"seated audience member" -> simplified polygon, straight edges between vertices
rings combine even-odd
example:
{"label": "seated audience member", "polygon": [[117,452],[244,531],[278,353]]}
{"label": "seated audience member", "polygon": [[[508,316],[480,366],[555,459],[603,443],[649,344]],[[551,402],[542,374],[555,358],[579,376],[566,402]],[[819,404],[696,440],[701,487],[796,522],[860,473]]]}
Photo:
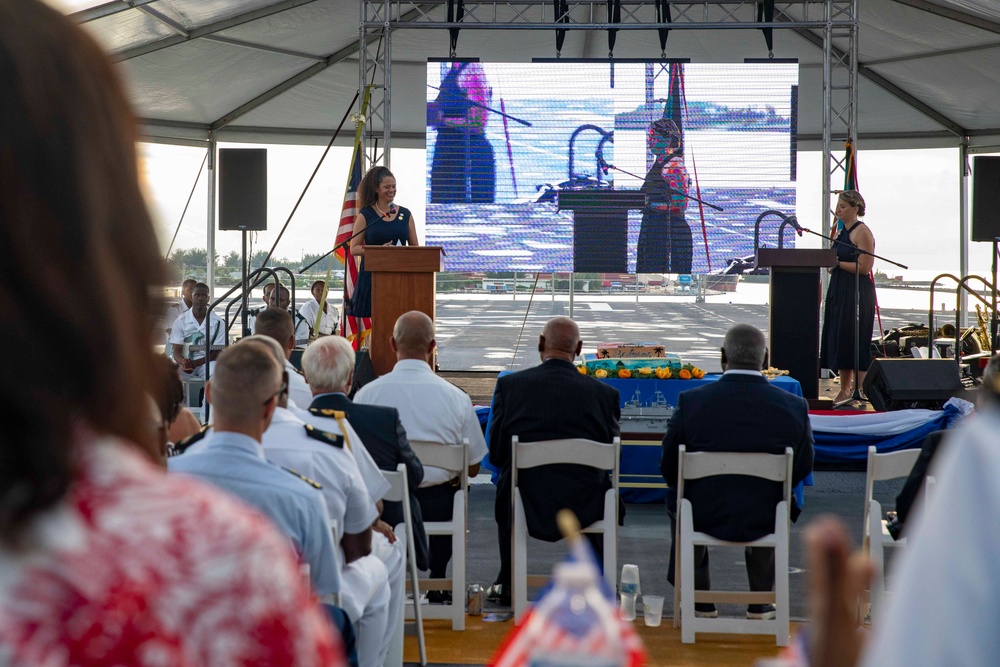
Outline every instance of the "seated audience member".
{"label": "seated audience member", "polygon": [[180,444],[181,455],[169,458],[169,472],[191,475],[222,489],[262,512],[290,541],[302,561],[310,566],[310,577],[316,592],[321,596],[339,593],[341,584],[337,558],[329,529],[330,518],[322,496],[312,484],[266,460],[261,441],[278,405],[279,394],[283,391],[283,371],[266,346],[259,342],[248,342],[226,349],[219,357],[214,374],[206,385],[206,399],[212,407],[213,428]]}
{"label": "seated audience member", "polygon": [[[317,280],[312,283],[310,290],[312,298],[299,307],[299,313],[317,336],[333,335],[338,319],[337,308],[331,309],[324,297],[326,289],[326,283],[322,280]],[[321,309],[319,304],[322,300],[322,313],[318,330],[316,326],[317,317]]]}
{"label": "seated audience member", "polygon": [[[766,342],[763,333],[748,324],[737,324],[727,331],[721,352],[721,364],[724,372],[719,381],[681,393],[663,439],[660,469],[668,484],[667,509],[673,538],[677,507],[678,449],[685,444],[688,452],[752,452],[783,454],[786,447],[794,448],[793,484],[798,484],[812,471],[813,439],[808,418],[808,406],[804,399],[771,385],[760,372],[767,364]],[[781,483],[734,475],[685,482],[685,497],[692,501],[694,529],[720,539],[742,542],[752,541],[774,531],[775,506],[782,498]],[[745,555],[750,591],[772,591],[774,586],[774,549],[765,547],[747,547]],[[708,548],[695,547],[695,589],[710,590]],[[773,605],[748,605],[747,618],[768,619],[776,617]],[[718,616],[714,604],[697,603],[696,615],[708,617]],[[675,550],[671,547],[668,580],[673,585]],[[793,496],[792,520],[800,513]]]}
{"label": "seated audience member", "polygon": [[165,332],[168,339],[172,330],[173,325],[177,318],[192,307],[192,293],[197,281],[191,278],[183,280],[181,288],[181,295],[176,304],[173,304],[167,309],[163,320]]}
{"label": "seated audience member", "polygon": [[[579,329],[573,320],[561,316],[547,321],[538,343],[541,365],[499,378],[494,392],[490,438],[490,461],[501,470],[497,486],[495,513],[499,542],[500,570],[495,583],[488,591],[488,598],[509,605],[511,578],[510,568],[512,515],[511,438],[516,434],[523,443],[565,438],[580,438],[609,443],[619,434],[620,405],[617,389],[579,373],[572,362],[582,349]],[[562,464],[521,471],[519,479],[528,531],[532,537],[552,542],[563,538],[554,518],[562,508],[570,508],[585,527],[601,519],[604,513],[604,492],[612,486],[608,473],[585,466]],[[603,559],[603,542],[599,535],[587,535],[599,560]]]}
{"label": "seated audience member", "polygon": [[311,332],[311,325],[304,319],[300,313],[291,311],[289,307],[290,301],[290,291],[281,284],[275,292],[274,284],[270,283],[272,287],[269,291],[265,289],[264,300],[267,305],[264,310],[254,312],[250,325],[251,334],[256,334],[256,320],[262,312],[269,310],[278,310],[288,313],[293,320],[294,326],[295,345],[304,345],[308,343]]}
{"label": "seated audience member", "polygon": [[278,342],[284,351],[284,368],[288,375],[289,387],[289,405],[306,410],[312,400],[312,393],[304,376],[289,360],[295,341],[291,316],[286,311],[275,309],[269,309],[262,312],[255,321],[255,335],[268,337]]}
{"label": "seated audience member", "polygon": [[[341,603],[353,625],[357,639],[357,651],[360,665],[402,665],[403,554],[390,546],[381,552],[384,539],[373,546],[372,525],[377,523],[378,512],[368,493],[344,437],[321,431],[305,423],[287,409],[287,386],[283,386],[274,415],[262,439],[264,453],[268,460],[289,470],[293,470],[315,481],[326,504],[330,517],[336,524],[334,539],[340,546],[343,555],[341,575],[342,582]],[[258,345],[266,345],[277,363],[285,362],[284,351],[275,340],[259,334],[242,340],[239,346],[253,342]],[[397,629],[400,643],[398,654],[391,663],[385,659]],[[391,597],[392,576],[399,580],[398,605]],[[273,310],[286,317],[287,313]]]}
{"label": "seated audience member", "polygon": [[[896,522],[890,524],[890,530],[896,539],[903,531],[916,499],[923,488],[927,473],[937,453],[939,445],[943,442],[949,431],[936,431],[927,436],[922,446],[921,454],[911,471],[904,485],[896,499],[896,507],[897,517]],[[1000,353],[992,356],[984,370],[982,378],[981,401],[989,402],[989,387],[995,378],[1000,376]]]}
{"label": "seated audience member", "polygon": [[[171,347],[171,358],[177,363],[184,378],[205,378],[205,361],[214,362],[226,342],[226,332],[224,322],[214,313],[209,313],[208,308],[210,298],[208,285],[197,282],[192,293],[192,308],[181,315],[174,324],[169,340]],[[209,317],[210,338],[211,344],[206,346],[206,317]],[[196,349],[186,349],[189,345]]]}
{"label": "seated audience member", "polygon": [[167,427],[167,443],[176,443],[199,432],[201,428],[199,421],[189,409],[183,406],[185,398],[184,388],[178,374],[177,367],[171,360],[164,357],[158,357],[157,363],[160,367],[160,374],[157,378],[160,383],[154,396]]}
{"label": "seated audience member", "polygon": [[[469,397],[465,392],[435,374],[431,366],[435,345],[433,322],[426,314],[411,310],[396,321],[390,343],[397,357],[397,363],[391,372],[364,386],[355,397],[355,403],[396,407],[408,438],[415,441],[430,441],[445,444],[459,444],[468,438],[468,476],[475,476],[487,451],[481,428]],[[460,489],[459,471],[424,466],[424,481],[416,492],[424,521],[449,521],[452,516],[454,494]],[[452,554],[451,537],[434,535],[430,540],[430,577],[443,579]],[[448,591],[428,596],[433,601],[448,602],[452,597]]]}
{"label": "seated audience member", "polygon": [[[411,494],[411,512],[418,568],[425,571],[428,567],[429,552],[419,503],[414,495],[424,476],[424,469],[411,448],[397,410],[390,407],[356,404],[347,397],[352,384],[356,354],[348,340],[338,336],[329,336],[311,343],[303,355],[302,363],[314,395],[308,410],[314,419],[310,422],[319,427],[323,427],[336,411],[341,411],[357,432],[369,453],[381,470],[394,472],[401,462],[407,467],[407,477]],[[402,503],[385,501],[381,518],[391,527],[403,522]]]}
{"label": "seated audience member", "polygon": [[995,479],[1000,473],[1000,452],[996,443],[1000,425],[1000,379],[995,377],[984,385],[978,411],[949,435],[949,445],[942,449],[930,469],[937,482],[932,500],[912,521],[918,522],[919,537],[908,544],[898,563],[886,612],[866,645],[867,633],[858,632],[857,600],[871,580],[872,569],[860,553],[851,553],[850,541],[843,523],[831,516],[819,519],[806,528],[812,621],[808,638],[799,637],[801,649],[790,664],[818,667],[937,667],[941,665],[993,665],[1000,647],[995,629],[1000,622],[1000,570],[995,555],[1000,549],[997,533],[983,524],[982,517],[991,515],[1000,505]]}
{"label": "seated audience member", "polygon": [[68,18],[37,0],[0,1],[0,225],[5,268],[0,289],[8,317],[0,329],[0,343],[12,351],[0,383],[3,411],[0,417],[0,662],[6,665],[89,666],[116,664],[143,667],[170,665],[344,665],[339,643],[303,583],[287,541],[261,516],[216,490],[161,470],[150,401],[160,369],[152,349],[154,306],[150,297],[162,283],[166,269],[140,186],[136,153],[136,125],[117,75],[99,46]]}

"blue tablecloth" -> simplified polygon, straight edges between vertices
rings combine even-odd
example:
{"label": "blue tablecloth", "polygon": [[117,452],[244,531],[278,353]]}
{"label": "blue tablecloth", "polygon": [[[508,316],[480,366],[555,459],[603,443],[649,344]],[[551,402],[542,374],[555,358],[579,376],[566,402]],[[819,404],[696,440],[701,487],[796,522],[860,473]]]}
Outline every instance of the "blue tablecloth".
{"label": "blue tablecloth", "polygon": [[[659,462],[661,450],[660,441],[663,437],[651,434],[646,440],[623,440],[620,465],[620,489],[623,500],[630,503],[654,503],[663,502],[666,496],[666,485],[659,471]],[[719,380],[722,374],[710,374],[701,379],[677,380],[607,378],[599,380],[616,388],[619,392],[621,406],[633,398],[638,390],[640,402],[647,403],[659,392],[668,403],[675,407],[679,393]],[[801,387],[798,381],[786,376],[781,376],[772,381],[776,386],[802,397]],[[480,420],[485,419],[486,440],[488,444],[493,411],[480,409]],[[490,471],[495,484],[500,471],[491,464],[488,455],[482,462],[483,467]],[[801,507],[803,501],[801,485],[795,490]],[[811,474],[804,484],[812,486]],[[498,377],[508,375],[512,371],[502,371]]]}

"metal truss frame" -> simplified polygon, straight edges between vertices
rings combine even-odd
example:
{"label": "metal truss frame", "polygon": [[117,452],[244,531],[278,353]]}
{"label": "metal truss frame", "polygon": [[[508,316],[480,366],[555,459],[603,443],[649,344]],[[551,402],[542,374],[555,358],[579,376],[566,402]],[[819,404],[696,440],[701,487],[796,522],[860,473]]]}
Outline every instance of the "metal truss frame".
{"label": "metal truss frame", "polygon": [[647,13],[653,6],[646,0],[621,0],[620,22],[599,21],[595,17],[607,16],[608,0],[573,0],[564,5],[564,13],[556,16],[556,4],[530,0],[476,0],[462,3],[463,14],[460,21],[441,20],[441,11],[447,7],[447,0],[360,0],[359,53],[359,89],[373,85],[365,141],[381,140],[381,161],[389,166],[391,151],[391,34],[396,29],[535,30],[596,31],[617,30],[712,30],[757,29],[793,30],[823,49],[823,191],[822,206],[823,234],[830,233],[830,194],[842,186],[846,166],[843,150],[834,147],[851,138],[857,151],[858,123],[858,0],[774,0],[774,20],[766,22],[757,21],[759,0],[669,0],[670,23],[649,22]]}

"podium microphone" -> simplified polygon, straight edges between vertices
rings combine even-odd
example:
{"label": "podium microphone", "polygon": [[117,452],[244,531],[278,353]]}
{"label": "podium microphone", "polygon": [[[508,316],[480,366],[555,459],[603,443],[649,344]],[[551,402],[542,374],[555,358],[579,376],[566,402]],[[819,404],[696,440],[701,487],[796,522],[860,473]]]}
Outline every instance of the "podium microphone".
{"label": "podium microphone", "polygon": [[397,208],[394,202],[390,202],[389,206],[388,207],[388,213],[390,216],[394,216],[396,212]]}
{"label": "podium microphone", "polygon": [[785,221],[792,226],[795,231],[799,237],[802,237],[804,230],[799,223],[796,216],[792,215],[787,217]]}

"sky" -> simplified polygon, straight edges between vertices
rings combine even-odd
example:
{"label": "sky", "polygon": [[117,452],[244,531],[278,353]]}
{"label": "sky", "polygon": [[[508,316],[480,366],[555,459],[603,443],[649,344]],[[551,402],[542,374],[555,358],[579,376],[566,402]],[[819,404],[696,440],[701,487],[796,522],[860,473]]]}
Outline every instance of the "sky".
{"label": "sky", "polygon": [[[867,151],[860,149],[858,159],[859,187],[868,204],[865,220],[876,237],[876,253],[910,267],[904,271],[882,261],[875,261],[876,269],[913,280],[929,280],[941,272],[958,273],[959,165],[957,149]],[[278,245],[275,255],[295,260],[308,253],[324,252],[332,247],[342,204],[350,157],[350,148],[333,148]],[[147,197],[156,220],[164,251],[175,231],[205,153],[201,149],[142,143],[139,150],[143,163]],[[322,146],[268,146],[268,231],[253,235],[253,249],[269,249],[322,155]],[[412,149],[394,149],[390,165],[397,177],[397,203],[411,209],[417,222],[419,238],[424,239],[425,151]],[[822,224],[821,191],[823,176],[819,152],[798,153],[797,215],[802,226],[820,232]],[[197,182],[189,209],[181,224],[174,248],[206,247],[206,182],[204,172]],[[988,276],[991,268],[991,245],[970,242],[970,272]],[[222,256],[241,247],[239,232],[216,232],[217,251]],[[816,247],[821,239],[804,236],[801,247]]]}

